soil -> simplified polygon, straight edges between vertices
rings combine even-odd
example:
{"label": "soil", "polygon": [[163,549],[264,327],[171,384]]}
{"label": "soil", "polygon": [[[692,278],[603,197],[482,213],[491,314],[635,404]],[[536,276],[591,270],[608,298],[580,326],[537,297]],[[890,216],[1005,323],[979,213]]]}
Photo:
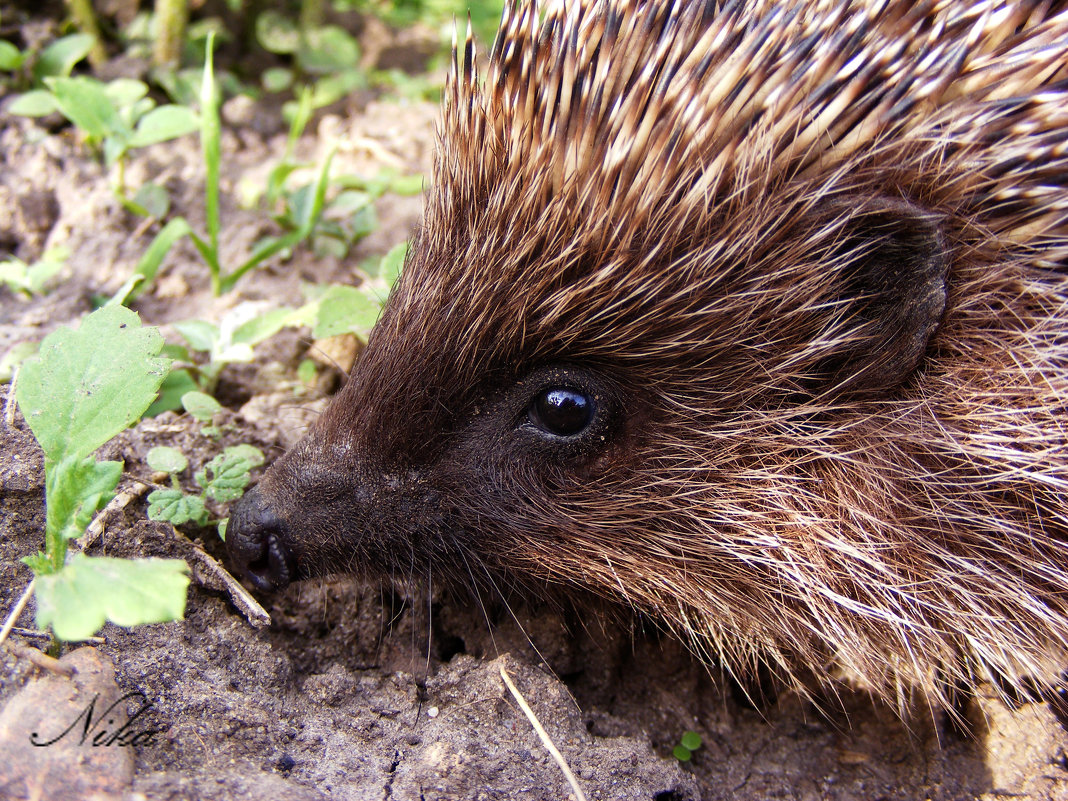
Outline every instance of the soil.
{"label": "soil", "polygon": [[[507,669],[590,799],[841,799],[1068,799],[1068,737],[1047,703],[1023,703],[1010,710],[985,686],[961,703],[969,724],[963,734],[915,699],[903,717],[843,682],[837,697],[817,696],[821,709],[789,692],[770,693],[755,710],[741,689],[655,629],[520,608],[495,618],[448,596],[419,599],[340,576],[304,582],[262,599],[272,623],[257,629],[236,609],[201,553],[225,559],[213,529],[175,529],[147,519],[143,484],[155,480],[143,457],[151,446],[175,445],[200,466],[227,445],[248,441],[275,455],[291,444],[324,403],[296,382],[296,365],[315,349],[307,329],[284,331],[259,347],[255,363],[227,367],[220,381],[222,438],[213,439],[191,418],[169,413],[142,422],[104,447],[102,456],[124,459],[131,502],[106,514],[104,532],[89,552],[188,558],[194,570],[184,621],[129,629],[107,625],[94,645],[65,647],[59,672],[34,666],[25,651],[47,644],[25,631],[13,635],[15,649],[0,650],[0,798],[145,799],[566,799],[575,794],[501,679]],[[61,244],[72,251],[63,279],[47,294],[27,300],[0,289],[0,353],[87,314],[93,295],[110,295],[124,282],[154,233],[115,202],[107,173],[67,127],[57,130],[5,115],[0,120],[0,248],[28,261]],[[170,325],[186,318],[216,320],[242,302],[293,306],[302,281],[352,283],[354,264],[407,238],[421,219],[421,199],[388,195],[377,203],[379,228],[344,259],[318,258],[305,248],[250,275],[228,297],[212,298],[205,269],[188,241],[174,248],[153,288],[134,305],[146,323],[161,326],[169,341],[181,341]],[[319,117],[299,146],[298,158],[317,163],[336,141],[335,173],[375,174],[383,167],[428,174],[437,109],[431,104],[380,99]],[[32,577],[20,560],[42,547],[44,524],[42,456],[20,415],[0,423],[0,602],[10,610]],[[280,125],[262,124],[263,109],[232,109],[224,141],[224,259],[233,263],[274,226],[262,211],[241,209],[233,200],[239,185],[261,185],[285,148]],[[135,152],[126,175],[131,186],[150,179],[166,184],[175,210],[202,229],[203,170],[195,137]],[[121,697],[115,715],[123,720],[147,703],[128,729],[150,735],[94,749],[69,736],[44,749],[27,745],[32,732],[52,738],[73,721],[95,696],[99,710]],[[686,730],[698,731],[704,743],[684,765],[670,754]],[[34,627],[32,602],[18,625]],[[337,386],[339,375],[326,375],[320,386]]]}

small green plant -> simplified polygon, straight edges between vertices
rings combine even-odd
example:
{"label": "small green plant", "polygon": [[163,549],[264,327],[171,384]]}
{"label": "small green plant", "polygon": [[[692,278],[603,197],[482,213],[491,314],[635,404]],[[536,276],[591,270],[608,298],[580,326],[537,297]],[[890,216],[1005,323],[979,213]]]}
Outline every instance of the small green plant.
{"label": "small green plant", "polygon": [[[330,180],[330,185],[338,190],[332,198],[324,203],[310,234],[312,248],[318,254],[344,258],[355,243],[378,228],[374,201],[388,193],[400,195],[419,195],[422,191],[424,180],[422,175],[402,175],[392,170],[383,170],[371,178],[355,175],[341,175]],[[265,190],[247,186],[244,192],[244,205],[251,207],[261,199],[266,207],[273,212],[272,218],[284,231],[297,231],[310,216],[309,204],[315,203],[318,182],[307,182],[296,187],[288,187],[287,180],[295,171],[312,166],[294,159],[295,149],[313,110],[311,90],[306,87],[301,93],[291,122],[284,155],[269,174]]]}
{"label": "small green plant", "polygon": [[357,287],[338,285],[304,287],[310,302],[293,317],[305,321],[313,327],[313,336],[318,339],[351,332],[366,341],[367,336],[377,319],[393,284],[398,277],[409,247],[408,241],[393,247],[385,256],[368,259],[359,266],[367,277],[363,284]]}
{"label": "small green plant", "polygon": [[172,488],[155,490],[148,496],[149,506],[148,516],[154,520],[171,522],[174,526],[190,522],[204,527],[211,522],[209,509],[206,502],[210,500],[222,503],[229,503],[241,497],[250,480],[251,469],[264,463],[265,458],[260,450],[250,445],[240,445],[227,448],[194,474],[194,480],[202,492],[193,496],[182,491],[178,476],[188,468],[188,460],[178,449],[164,446],[152,448],[147,455],[148,464],[152,469],[170,474]]}
{"label": "small green plant", "polygon": [[310,81],[310,86],[299,93],[308,93],[312,109],[322,108],[340,99],[351,92],[368,86],[368,75],[360,65],[360,48],[358,42],[344,29],[334,25],[320,25],[313,19],[294,20],[276,11],[266,10],[259,14],[254,22],[258,42],[268,52],[291,57],[293,68],[277,67],[265,73],[263,83],[267,91],[281,91],[289,88],[298,82]]}
{"label": "small green plant", "polygon": [[700,748],[702,744],[702,739],[700,735],[693,731],[686,731],[682,736],[679,744],[674,747],[672,754],[681,762],[687,762],[691,760],[694,751]]}
{"label": "small green plant", "polygon": [[63,269],[70,254],[67,248],[56,248],[46,251],[38,261],[29,264],[13,256],[8,258],[0,263],[0,283],[6,286],[12,291],[28,296],[43,294],[50,286],[57,274]]}
{"label": "small green plant", "polygon": [[[252,360],[254,346],[268,338],[286,326],[305,324],[308,314],[306,310],[283,308],[262,312],[258,304],[246,303],[236,307],[225,314],[218,325],[204,320],[189,320],[175,323],[174,327],[186,341],[188,346],[173,344],[165,345],[164,354],[177,361],[175,367],[162,383],[159,397],[146,413],[150,416],[182,407],[184,395],[193,391],[209,394],[214,393],[222,368],[231,363],[245,363]],[[195,357],[194,352],[204,356]]]}
{"label": "small green plant", "polygon": [[[344,258],[358,241],[377,229],[378,224],[374,201],[388,193],[404,196],[421,194],[423,186],[423,175],[401,175],[389,170],[385,170],[370,178],[353,175],[342,175],[332,182],[340,191],[327,205],[313,234],[313,246],[317,253],[333,255],[338,258]],[[306,194],[308,190],[303,188],[297,192]],[[302,203],[307,201],[297,196]]]}
{"label": "small green plant", "polygon": [[218,437],[223,433],[222,429],[214,424],[215,415],[222,411],[222,405],[210,395],[197,391],[191,391],[183,395],[181,399],[182,406],[187,413],[197,421],[205,424],[201,431],[205,436]]}
{"label": "small green plant", "polygon": [[228,272],[224,271],[219,254],[219,234],[221,227],[219,208],[219,179],[221,158],[219,104],[214,78],[211,42],[214,38],[209,35],[201,92],[201,143],[206,172],[205,209],[208,230],[205,237],[190,231],[195,246],[209,268],[213,292],[217,296],[232,289],[240,278],[272,256],[297,245],[311,234],[322,212],[328,184],[332,155],[327,157],[319,172],[308,202],[302,206],[294,229],[278,237],[270,237],[260,241],[245,262]]}
{"label": "small green plant", "polygon": [[[41,116],[57,111],[83,132],[88,144],[100,148],[106,165],[117,167],[116,192],[121,199],[126,199],[124,171],[126,155],[130,150],[173,139],[198,130],[199,122],[196,112],[186,106],[171,104],[158,105],[148,96],[149,86],[140,80],[121,78],[105,83],[87,76],[44,78],[45,89],[34,90],[19,97],[9,108],[10,112],[30,116]],[[138,204],[130,204],[133,211],[148,216],[149,212]]]}
{"label": "small green plant", "polygon": [[[0,39],[0,71],[12,74],[7,83],[21,89],[42,86],[46,78],[68,76],[75,65],[87,56],[93,47],[95,38],[86,34],[76,34],[55,39],[39,52],[31,50],[20,51],[13,43]],[[7,110],[20,114],[28,114],[29,110],[17,110],[20,106],[25,109],[32,109],[36,97],[31,93],[14,100]],[[35,101],[43,103],[42,109],[49,106],[51,102],[38,95]]]}
{"label": "small green plant", "polygon": [[[288,326],[310,326],[316,339],[351,333],[365,340],[380,313],[390,288],[398,276],[408,250],[408,243],[404,242],[391,249],[385,256],[370,258],[360,265],[367,278],[360,287],[305,284],[306,303],[298,308],[278,308],[262,312],[259,303],[243,303],[225,314],[218,325],[204,320],[189,320],[175,323],[174,327],[186,341],[187,345],[167,344],[163,352],[175,361],[175,367],[164,380],[158,397],[145,414],[152,416],[168,410],[184,408],[198,419],[203,419],[187,404],[187,396],[194,391],[209,397],[215,391],[221,372],[229,364],[251,362],[255,346]],[[300,380],[308,384],[313,379],[314,365],[305,368]],[[202,420],[210,424],[214,411]]]}
{"label": "small green plant", "polygon": [[136,313],[116,305],[104,307],[84,318],[76,330],[61,327],[43,340],[39,355],[25,360],[20,369],[16,393],[17,403],[44,452],[46,507],[45,550],[24,560],[34,572],[38,627],[51,630],[59,640],[82,640],[94,634],[107,620],[125,626],[179,619],[183,616],[189,572],[183,560],[89,557],[79,552],[68,554],[68,541],[83,534],[94,514],[113,497],[122,471],[121,461],[97,461],[91,453],[138,419],[153,399],[169,365],[159,354],[164,342],[156,328],[142,327]]}

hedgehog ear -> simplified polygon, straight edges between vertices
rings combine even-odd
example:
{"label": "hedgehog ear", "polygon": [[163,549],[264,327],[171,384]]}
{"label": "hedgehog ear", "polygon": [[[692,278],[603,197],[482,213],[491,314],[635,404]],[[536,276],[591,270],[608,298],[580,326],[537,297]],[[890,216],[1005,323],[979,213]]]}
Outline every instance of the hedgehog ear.
{"label": "hedgehog ear", "polygon": [[947,294],[946,279],[949,260],[946,243],[935,214],[897,198],[836,201],[828,211],[838,233],[831,253],[832,263],[842,267],[834,271],[843,282],[837,294],[845,303],[840,312],[836,341],[842,343],[817,372],[831,381],[823,383],[823,392],[834,396],[875,394],[896,387],[916,369],[945,311]]}

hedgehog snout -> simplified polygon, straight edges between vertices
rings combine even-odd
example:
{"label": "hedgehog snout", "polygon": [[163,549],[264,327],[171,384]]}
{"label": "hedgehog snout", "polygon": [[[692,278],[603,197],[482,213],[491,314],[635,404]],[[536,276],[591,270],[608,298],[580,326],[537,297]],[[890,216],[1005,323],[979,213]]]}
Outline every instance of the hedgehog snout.
{"label": "hedgehog snout", "polygon": [[285,523],[272,509],[268,499],[258,486],[251,490],[233,507],[226,529],[226,546],[232,564],[260,590],[271,591],[283,588],[296,578],[296,560],[287,543],[287,535]]}

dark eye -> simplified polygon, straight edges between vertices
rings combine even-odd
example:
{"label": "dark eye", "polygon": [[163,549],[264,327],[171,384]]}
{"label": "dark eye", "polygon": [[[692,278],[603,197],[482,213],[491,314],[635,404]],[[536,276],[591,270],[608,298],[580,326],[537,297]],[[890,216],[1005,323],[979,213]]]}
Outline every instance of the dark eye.
{"label": "dark eye", "polygon": [[528,417],[534,425],[547,433],[560,437],[568,437],[578,434],[588,427],[593,418],[595,407],[593,399],[584,393],[570,388],[562,387],[553,387],[540,392],[532,401],[528,409]]}

